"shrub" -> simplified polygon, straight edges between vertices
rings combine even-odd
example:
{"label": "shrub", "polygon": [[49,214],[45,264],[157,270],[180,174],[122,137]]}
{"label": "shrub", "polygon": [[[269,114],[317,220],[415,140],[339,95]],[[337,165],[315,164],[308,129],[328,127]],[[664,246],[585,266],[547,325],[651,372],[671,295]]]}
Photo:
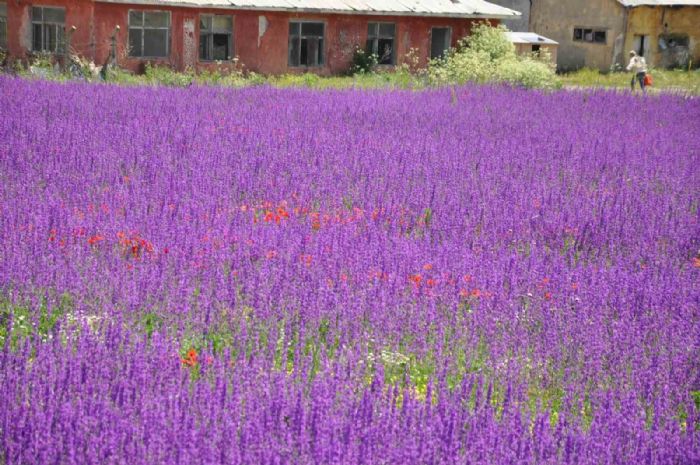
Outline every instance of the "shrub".
{"label": "shrub", "polygon": [[485,83],[490,82],[501,82],[529,88],[556,88],[560,86],[547,54],[540,57],[530,56],[521,57],[516,55],[514,46],[505,35],[506,30],[503,26],[493,27],[485,23],[480,23],[472,30],[472,34],[460,42],[457,49],[449,51],[446,58],[432,61],[428,71],[430,82],[435,85],[454,84],[463,84],[467,82]]}
{"label": "shrub", "polygon": [[154,66],[146,62],[144,75],[147,82],[153,84],[176,87],[185,87],[192,84],[194,77],[193,73],[189,72],[178,72],[164,66]]}
{"label": "shrub", "polygon": [[376,54],[368,53],[358,46],[357,46],[353,53],[352,62],[350,70],[350,74],[363,74],[372,72],[378,63],[378,59]]}
{"label": "shrub", "polygon": [[464,39],[465,44],[472,50],[478,52],[482,52],[488,55],[491,61],[496,61],[515,58],[515,46],[508,39],[505,34],[508,30],[503,26],[492,27],[487,23],[483,22],[477,24],[472,30],[470,35]]}

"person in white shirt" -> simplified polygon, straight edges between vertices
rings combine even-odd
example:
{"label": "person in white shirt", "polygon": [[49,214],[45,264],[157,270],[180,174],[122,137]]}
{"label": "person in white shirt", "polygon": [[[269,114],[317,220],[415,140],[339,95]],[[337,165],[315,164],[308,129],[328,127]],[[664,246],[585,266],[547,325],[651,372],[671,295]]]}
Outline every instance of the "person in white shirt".
{"label": "person in white shirt", "polygon": [[644,57],[638,55],[634,50],[629,52],[630,57],[630,61],[626,69],[633,72],[633,76],[631,82],[631,89],[634,91],[635,81],[638,81],[641,88],[644,93],[645,91],[645,84],[644,82],[647,71],[647,65]]}

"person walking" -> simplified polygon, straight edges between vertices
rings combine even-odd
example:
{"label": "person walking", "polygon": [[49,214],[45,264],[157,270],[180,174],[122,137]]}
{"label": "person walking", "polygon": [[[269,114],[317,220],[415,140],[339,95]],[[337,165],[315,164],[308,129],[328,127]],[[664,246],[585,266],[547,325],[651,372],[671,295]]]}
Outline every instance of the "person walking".
{"label": "person walking", "polygon": [[647,71],[647,65],[644,57],[638,55],[634,50],[629,52],[630,57],[630,61],[626,69],[633,72],[633,76],[631,80],[631,88],[634,92],[635,81],[638,81],[641,89],[644,92],[646,92],[645,85],[645,78]]}

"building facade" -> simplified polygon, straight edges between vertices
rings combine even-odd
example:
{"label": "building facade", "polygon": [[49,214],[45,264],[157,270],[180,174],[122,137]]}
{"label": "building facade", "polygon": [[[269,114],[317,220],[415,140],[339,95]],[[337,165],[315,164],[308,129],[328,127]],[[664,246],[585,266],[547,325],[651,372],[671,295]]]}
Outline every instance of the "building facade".
{"label": "building facade", "polygon": [[624,48],[624,32],[625,28],[624,7],[616,0],[577,0],[571,1],[551,0],[534,0],[530,14],[530,29],[559,43],[557,65],[558,71],[569,71],[587,67],[609,70],[614,63],[622,63],[625,57]]}
{"label": "building facade", "polygon": [[426,0],[408,7],[398,0],[255,0],[231,1],[215,0],[191,1],[133,0],[129,3],[116,0],[0,0],[0,7],[6,10],[4,46],[12,57],[21,59],[38,52],[61,54],[69,49],[99,64],[107,63],[115,55],[120,66],[137,71],[147,63],[169,66],[176,70],[196,69],[233,64],[233,57],[247,69],[265,74],[308,72],[335,74],[348,71],[356,47],[378,54],[381,65],[392,66],[398,64],[409,52],[417,56],[421,64],[443,53],[468,33],[475,22],[487,20],[495,24],[501,19],[517,16],[517,12],[479,0]]}
{"label": "building facade", "polygon": [[685,67],[700,64],[700,0],[572,0],[568,1],[554,0],[533,0],[530,12],[530,30],[559,42],[557,66],[560,71],[568,71],[588,67],[605,71],[624,68],[628,59],[628,51],[634,50],[643,55],[652,67]]}
{"label": "building facade", "polygon": [[628,9],[627,24],[627,31],[624,48],[626,51],[633,50],[645,57],[647,62],[652,66],[657,67],[681,68],[700,67],[700,0],[698,1],[688,1],[684,4],[668,5],[637,5]]}

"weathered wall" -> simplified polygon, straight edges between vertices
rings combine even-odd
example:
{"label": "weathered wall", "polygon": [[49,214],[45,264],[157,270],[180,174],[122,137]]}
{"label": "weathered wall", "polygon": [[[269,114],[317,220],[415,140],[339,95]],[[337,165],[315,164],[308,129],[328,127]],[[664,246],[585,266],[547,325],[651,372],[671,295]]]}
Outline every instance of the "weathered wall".
{"label": "weathered wall", "polygon": [[[613,63],[623,63],[626,56],[623,49],[625,16],[623,7],[615,0],[584,0],[572,1],[550,0],[533,0],[533,4],[530,14],[530,26],[532,31],[559,42],[557,65],[560,71],[574,70],[584,67],[592,67],[605,71],[610,69]],[[573,31],[574,27],[589,27],[607,30],[606,44],[580,42],[573,40]]]}
{"label": "weathered wall", "polygon": [[92,59],[95,51],[94,35],[92,27],[93,23],[94,3],[89,0],[44,0],[34,3],[27,0],[9,0],[7,4],[8,16],[8,32],[7,36],[9,54],[23,59],[31,48],[31,6],[57,6],[66,8],[65,26],[68,31],[73,25],[77,28],[71,36],[71,47],[80,50],[81,54]]}
{"label": "weathered wall", "polygon": [[[336,74],[348,71],[355,45],[364,46],[367,35],[367,22],[396,22],[395,56],[400,64],[411,49],[416,49],[421,66],[427,63],[430,51],[431,27],[452,27],[452,46],[461,38],[469,34],[473,20],[465,19],[346,15],[327,15],[211,9],[178,8],[162,6],[156,9],[171,12],[170,53],[168,58],[149,60],[152,64],[169,66],[181,70],[188,68],[208,68],[215,64],[199,62],[199,13],[231,14],[234,19],[234,52],[246,69],[266,74],[305,72],[309,71],[324,74]],[[74,49],[99,64],[105,63],[109,56],[112,36],[118,25],[117,40],[117,55],[121,66],[137,71],[143,68],[144,60],[127,57],[128,10],[154,10],[154,7],[93,2],[88,0],[42,0],[42,5],[66,6],[66,28],[76,24],[78,29],[73,36]],[[294,19],[317,20],[325,22],[324,65],[316,68],[291,68],[287,66],[289,21]],[[14,57],[24,57],[31,48],[30,3],[26,0],[11,0],[8,4],[8,28],[9,50]]]}
{"label": "weathered wall", "polygon": [[499,5],[520,12],[521,16],[517,19],[511,19],[503,20],[500,22],[510,30],[518,32],[529,32],[529,22],[531,6],[534,0],[487,0],[491,3]]}
{"label": "weathered wall", "polygon": [[[552,63],[556,63],[557,59],[558,49],[558,45],[540,45],[540,49],[544,54],[544,52],[548,53]],[[514,46],[515,46],[516,54],[528,56],[532,53],[532,48],[533,44],[527,43],[515,43]]]}
{"label": "weathered wall", "polygon": [[700,6],[687,6],[685,7],[637,7],[629,10],[628,29],[624,47],[626,52],[632,49],[635,35],[647,35],[650,42],[648,56],[646,56],[647,63],[653,66],[669,66],[673,64],[676,57],[672,56],[670,51],[659,48],[659,36],[663,34],[676,33],[689,35],[689,48],[690,58],[695,66],[700,65]]}

